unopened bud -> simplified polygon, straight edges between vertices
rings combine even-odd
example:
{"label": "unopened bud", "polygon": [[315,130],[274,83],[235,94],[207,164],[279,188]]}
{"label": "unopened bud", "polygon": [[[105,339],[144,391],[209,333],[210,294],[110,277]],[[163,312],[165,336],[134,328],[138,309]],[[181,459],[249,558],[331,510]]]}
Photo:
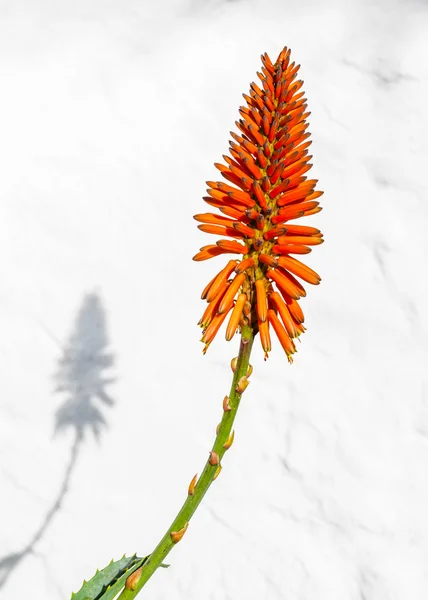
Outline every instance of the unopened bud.
{"label": "unopened bud", "polygon": [[143,567],[142,566],[137,569],[126,579],[125,588],[134,591],[138,582],[141,577]]}
{"label": "unopened bud", "polygon": [[234,373],[236,370],[237,365],[238,357],[236,357],[231,360],[231,368]]}
{"label": "unopened bud", "polygon": [[247,379],[248,378],[250,377],[253,371],[253,366],[250,364],[249,363],[246,375]]}
{"label": "unopened bud", "polygon": [[231,410],[230,403],[230,398],[227,396],[225,396],[223,402],[223,410],[226,412]]}
{"label": "unopened bud", "polygon": [[187,530],[189,524],[187,521],[183,528],[176,532],[170,532],[170,535],[172,540],[174,544],[178,543],[182,538]]}
{"label": "unopened bud", "polygon": [[197,479],[197,474],[195,474],[190,483],[188,489],[188,495],[192,495],[194,494],[195,486]]}
{"label": "unopened bud", "polygon": [[212,451],[210,453],[209,463],[214,466],[219,464],[219,456],[216,452]]}
{"label": "unopened bud", "polygon": [[232,431],[227,440],[224,444],[223,447],[224,449],[228,450],[231,446],[234,440],[234,431]]}
{"label": "unopened bud", "polygon": [[249,384],[249,382],[246,376],[243,376],[239,381],[237,386],[236,388],[236,392],[240,394],[242,394],[248,386]]}

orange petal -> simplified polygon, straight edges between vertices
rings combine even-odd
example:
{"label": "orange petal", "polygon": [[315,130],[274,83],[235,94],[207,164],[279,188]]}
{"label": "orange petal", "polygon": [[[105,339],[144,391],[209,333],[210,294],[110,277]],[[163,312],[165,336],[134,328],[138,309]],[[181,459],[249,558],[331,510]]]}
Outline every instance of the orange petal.
{"label": "orange petal", "polygon": [[217,313],[217,310],[220,303],[230,284],[227,280],[219,289],[217,294],[215,298],[209,303],[204,312],[198,324],[205,330],[209,325]]}
{"label": "orange petal", "polygon": [[317,192],[313,192],[307,199],[309,200],[313,200],[323,195],[325,193],[322,191],[315,191]]}
{"label": "orange petal", "polygon": [[226,340],[230,341],[235,333],[238,326],[241,318],[244,305],[247,299],[246,294],[239,294],[236,302],[231,314],[229,322],[226,331]]}
{"label": "orange petal", "polygon": [[277,186],[270,190],[269,194],[270,198],[274,199],[287,189],[290,183],[289,179],[285,179]]}
{"label": "orange petal", "polygon": [[220,328],[226,317],[231,307],[230,306],[228,311],[221,314],[217,313],[212,320],[210,324],[207,328],[201,339],[202,342],[205,343],[204,354],[207,348],[214,338]]}
{"label": "orange petal", "polygon": [[259,329],[260,338],[261,344],[263,349],[266,354],[271,351],[271,340],[269,330],[269,321],[267,320],[263,322],[259,321],[258,325]]}
{"label": "orange petal", "polygon": [[309,236],[301,236],[285,235],[278,238],[279,245],[288,244],[302,244],[310,246],[311,245],[318,245],[323,243],[325,241],[321,237]]}
{"label": "orange petal", "polygon": [[246,278],[246,273],[242,273],[235,276],[221,302],[218,309],[218,313],[222,314],[226,312],[231,308],[233,304],[233,300],[236,294]]}
{"label": "orange petal", "polygon": [[262,136],[259,132],[258,128],[256,126],[249,124],[248,129],[250,133],[259,145],[262,146],[264,142],[264,138]]}
{"label": "orange petal", "polygon": [[321,234],[320,230],[315,228],[306,226],[298,225],[293,225],[289,224],[286,228],[287,228],[287,234],[291,235],[304,236],[318,236]]}
{"label": "orange petal", "polygon": [[247,246],[240,244],[236,241],[224,240],[219,240],[215,243],[220,249],[226,252],[241,254],[245,254],[248,250]]}
{"label": "orange petal", "polygon": [[219,207],[219,210],[226,215],[236,220],[240,220],[245,219],[245,213],[238,209],[234,207],[225,205],[226,206]]}
{"label": "orange petal", "polygon": [[274,224],[279,224],[284,223],[290,220],[299,218],[304,216],[304,211],[299,209],[299,205],[296,206],[298,207],[293,207],[293,211],[290,211],[290,213],[286,215],[282,215],[280,214],[276,215],[271,218],[271,223]]}
{"label": "orange petal", "polygon": [[293,273],[305,281],[311,284],[316,285],[320,283],[321,279],[319,275],[314,271],[301,262],[296,259],[291,257],[282,256],[277,259],[278,261],[278,265]]}
{"label": "orange petal", "polygon": [[198,225],[198,229],[206,233],[217,235],[226,235],[230,237],[241,239],[244,235],[234,228],[230,227],[225,227],[221,225],[206,224]]}
{"label": "orange petal", "polygon": [[267,160],[261,148],[259,148],[257,152],[257,159],[260,165],[263,169],[266,168],[267,164]]}
{"label": "orange petal", "polygon": [[257,203],[250,196],[248,193],[238,190],[236,190],[232,192],[228,192],[228,196],[237,202],[244,205],[248,207],[252,207]]}
{"label": "orange petal", "polygon": [[256,280],[255,284],[257,303],[257,313],[259,321],[263,322],[266,321],[267,315],[267,301],[265,285],[263,278],[258,280]]}
{"label": "orange petal", "polygon": [[242,183],[241,179],[234,174],[229,170],[225,171],[222,171],[222,176],[229,181],[234,184],[241,188],[243,190],[247,190],[247,186]]}
{"label": "orange petal", "polygon": [[305,157],[303,161],[292,164],[283,171],[282,176],[283,179],[289,178],[293,175],[297,174],[301,175],[310,169],[312,165],[307,163],[313,157],[309,155]]}
{"label": "orange petal", "polygon": [[213,206],[221,209],[224,205],[224,201],[219,199],[214,199],[213,197],[209,196],[204,196],[203,198],[204,202],[205,202],[211,206]]}
{"label": "orange petal", "polygon": [[302,310],[298,302],[291,298],[287,300],[287,305],[290,312],[293,318],[296,322],[296,323],[300,324],[304,322],[304,315]]}
{"label": "orange petal", "polygon": [[315,201],[310,201],[306,202],[303,202],[287,206],[279,210],[279,214],[271,218],[272,223],[277,223],[284,222],[287,220],[291,220],[301,215],[297,213],[303,214],[306,211],[308,211],[318,207],[319,203]]}
{"label": "orange petal", "polygon": [[287,355],[289,362],[292,362],[291,355],[297,351],[292,340],[289,336],[287,332],[279,320],[275,312],[270,308],[268,312],[268,317],[269,321],[272,325],[279,340],[283,348]]}
{"label": "orange petal", "polygon": [[278,292],[272,292],[269,296],[270,300],[279,313],[289,336],[292,338],[297,335],[294,322],[292,317],[286,304],[281,296]]}
{"label": "orange petal", "polygon": [[308,180],[301,184],[296,188],[286,192],[280,196],[277,200],[277,205],[281,207],[287,204],[301,200],[309,198],[313,192],[316,182],[315,180]]}
{"label": "orange petal", "polygon": [[253,190],[254,194],[256,197],[259,205],[263,210],[267,209],[266,199],[264,194],[258,182],[254,180],[253,185]]}
{"label": "orange petal", "polygon": [[263,234],[264,240],[268,241],[280,236],[284,236],[288,229],[282,226],[277,226],[267,231]]}
{"label": "orange petal", "polygon": [[223,249],[222,248],[215,245],[214,245],[212,246],[206,247],[210,249],[207,249],[203,250],[197,253],[193,258],[194,261],[201,261],[206,260],[224,253],[228,251]]}
{"label": "orange petal", "polygon": [[282,268],[283,267],[278,267],[278,271],[287,278],[290,283],[295,286],[296,290],[297,290],[301,297],[305,297],[306,293],[305,289],[302,285],[289,271]]}
{"label": "orange petal", "polygon": [[317,207],[310,210],[305,211],[303,216],[308,216],[319,213],[321,210],[322,212],[322,207]]}
{"label": "orange petal", "polygon": [[296,300],[305,295],[301,293],[301,286],[296,286],[285,273],[286,272],[281,272],[277,269],[271,269],[266,272],[266,276],[274,281],[277,285],[279,289],[292,298],[296,299]]}
{"label": "orange petal", "polygon": [[295,323],[296,333],[297,333],[296,337],[300,336],[300,335],[306,331],[306,329],[304,325],[302,324]]}
{"label": "orange petal", "polygon": [[201,299],[205,299],[208,292],[210,288],[218,276],[218,274],[216,274],[203,290],[201,295]]}
{"label": "orange petal", "polygon": [[209,290],[206,296],[207,301],[210,302],[216,298],[219,291],[224,285],[227,281],[230,275],[234,270],[238,262],[237,260],[230,260],[224,269],[220,271],[217,276]]}
{"label": "orange petal", "polygon": [[219,224],[219,225],[228,226],[232,227],[235,220],[223,216],[210,213],[202,213],[204,214],[199,214],[192,216],[195,220],[202,223]]}
{"label": "orange petal", "polygon": [[282,244],[274,244],[271,251],[275,254],[307,254],[313,250],[304,245]]}
{"label": "orange petal", "polygon": [[243,161],[245,165],[250,172],[256,180],[260,180],[263,176],[263,175],[258,166],[251,160],[247,158],[244,158]]}
{"label": "orange petal", "polygon": [[253,258],[247,258],[238,264],[235,268],[235,272],[238,274],[245,272],[246,270],[254,265],[254,261]]}
{"label": "orange petal", "polygon": [[272,268],[274,268],[278,266],[277,262],[275,258],[271,256],[263,254],[260,254],[258,257],[259,262],[260,262],[269,266]]}
{"label": "orange petal", "polygon": [[240,234],[245,236],[249,238],[253,238],[255,235],[255,230],[242,223],[238,222],[239,223],[234,223],[233,228]]}

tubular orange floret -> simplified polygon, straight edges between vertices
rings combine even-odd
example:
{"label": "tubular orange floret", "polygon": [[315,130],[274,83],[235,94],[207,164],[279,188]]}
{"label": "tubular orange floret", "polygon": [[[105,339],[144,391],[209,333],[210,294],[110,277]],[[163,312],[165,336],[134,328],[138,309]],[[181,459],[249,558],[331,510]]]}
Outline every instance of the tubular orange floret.
{"label": "tubular orange floret", "polygon": [[264,240],[269,241],[280,236],[284,236],[286,234],[287,230],[285,227],[281,226],[277,226],[267,231],[263,234]]}
{"label": "tubular orange floret", "polygon": [[291,235],[306,236],[322,236],[321,232],[317,229],[312,227],[290,224],[287,227],[287,234]]}
{"label": "tubular orange floret", "polygon": [[218,274],[216,274],[206,286],[202,292],[201,297],[201,299],[206,299],[207,294],[212,285],[218,276]]}
{"label": "tubular orange floret", "polygon": [[289,220],[297,219],[298,218],[304,216],[306,212],[314,209],[318,206],[318,202],[314,201],[310,202],[302,202],[295,205],[291,205],[279,210],[279,214],[272,217],[271,221],[275,224],[283,223]]}
{"label": "tubular orange floret", "polygon": [[210,324],[207,328],[201,339],[201,340],[205,345],[205,351],[213,340],[225,319],[229,311],[228,310],[223,313],[217,313],[213,318]]}
{"label": "tubular orange floret", "polygon": [[311,253],[312,249],[306,246],[295,244],[274,244],[271,251],[275,254],[306,254]]}
{"label": "tubular orange floret", "polygon": [[322,207],[317,207],[310,210],[305,210],[303,216],[308,216],[319,213],[320,212],[323,210]]}
{"label": "tubular orange floret", "polygon": [[285,234],[287,235],[281,236],[278,239],[278,245],[289,244],[301,244],[310,246],[311,245],[318,245],[324,242],[323,238],[314,236],[294,236]]}
{"label": "tubular orange floret", "polygon": [[294,321],[290,313],[286,304],[281,296],[278,292],[273,292],[269,295],[269,299],[274,308],[277,310],[280,315],[289,336],[292,338],[296,336],[297,332]]}
{"label": "tubular orange floret", "polygon": [[306,292],[300,281],[299,281],[287,270],[279,266],[277,270],[282,276],[286,277],[289,282],[293,285],[294,285],[301,297],[305,297],[306,296]]}
{"label": "tubular orange floret", "polygon": [[274,281],[277,285],[280,291],[294,299],[298,300],[301,296],[300,292],[287,277],[277,269],[271,269],[267,271],[266,276]]}
{"label": "tubular orange floret", "polygon": [[287,306],[293,318],[296,322],[296,323],[301,324],[304,322],[304,315],[302,310],[299,304],[295,299],[289,298],[287,301]]}
{"label": "tubular orange floret", "polygon": [[248,258],[237,264],[236,268],[235,266],[235,272],[238,274],[245,272],[246,270],[254,265],[254,259],[252,258]]}
{"label": "tubular orange floret", "polygon": [[240,236],[244,236],[249,238],[253,238],[255,235],[255,230],[251,228],[245,224],[241,223],[234,223],[233,227]]}
{"label": "tubular orange floret", "polygon": [[268,255],[262,254],[260,254],[258,258],[260,263],[267,265],[272,268],[274,268],[278,266],[277,260],[273,257]]}
{"label": "tubular orange floret", "polygon": [[220,271],[214,280],[206,295],[207,302],[211,302],[216,297],[219,291],[225,284],[230,275],[234,270],[238,262],[237,260],[230,260],[227,264],[225,268]]}
{"label": "tubular orange floret", "polygon": [[235,223],[235,220],[227,217],[223,217],[222,215],[218,215],[210,213],[204,213],[202,214],[198,214],[193,217],[195,220],[202,223],[217,224],[225,226],[233,227],[233,223]]}
{"label": "tubular orange floret", "polygon": [[204,329],[208,327],[216,313],[219,305],[230,284],[227,280],[219,289],[217,294],[215,298],[209,303],[204,312],[198,324]]}
{"label": "tubular orange floret", "polygon": [[263,322],[259,321],[258,325],[259,329],[260,339],[262,347],[265,353],[265,357],[266,359],[268,354],[271,350],[271,341],[269,329],[269,321],[267,320]]}
{"label": "tubular orange floret", "polygon": [[277,204],[280,208],[291,203],[306,199],[312,192],[314,188],[315,184],[311,181],[305,181],[297,185],[297,187],[283,193],[277,200]]}
{"label": "tubular orange floret", "polygon": [[216,244],[222,251],[227,252],[239,254],[245,254],[247,251],[247,247],[237,242],[228,240],[217,240]]}
{"label": "tubular orange floret", "polygon": [[217,247],[215,244],[207,249],[202,250],[196,254],[193,258],[194,261],[202,261],[207,260],[209,259],[227,252],[228,251],[221,248],[222,247]]}
{"label": "tubular orange floret", "polygon": [[274,329],[277,336],[283,348],[287,355],[289,362],[292,362],[292,355],[296,350],[295,346],[292,340],[285,329],[282,325],[277,316],[275,312],[271,309],[269,309],[268,314],[268,319]]}
{"label": "tubular orange floret", "polygon": [[[226,182],[208,181],[208,195],[203,198],[208,204],[218,210],[220,214],[204,213],[195,216],[202,231],[228,238],[218,240],[216,244],[203,247],[193,259],[203,260],[225,253],[242,254],[242,261],[231,264],[210,281],[202,293],[209,303],[203,317],[205,350],[216,334],[226,313],[231,312],[225,339],[230,340],[239,327],[246,323],[251,326],[256,315],[263,348],[266,355],[270,350],[269,323],[271,322],[289,358],[295,350],[292,339],[304,331],[303,314],[296,300],[307,294],[299,279],[315,285],[321,281],[318,274],[292,255],[310,254],[312,247],[324,242],[320,231],[312,227],[290,224],[294,220],[318,213],[321,209],[317,200],[323,193],[315,190],[317,180],[306,178],[313,158],[309,153],[308,113],[307,103],[298,74],[299,66],[290,61],[290,50],[284,47],[274,63],[263,53],[261,71],[257,73],[261,84],[251,83],[249,94],[243,94],[246,104],[239,108],[240,118],[236,123],[240,133],[231,132],[228,155],[224,155],[224,164],[216,164]],[[236,275],[233,281],[228,281],[234,269]]]}
{"label": "tubular orange floret", "polygon": [[290,271],[296,275],[300,278],[309,283],[314,285],[318,285],[321,280],[320,276],[314,271],[301,262],[294,258],[287,256],[282,256],[278,258],[278,265],[286,270]]}
{"label": "tubular orange floret", "polygon": [[226,331],[226,340],[230,341],[234,335],[237,329],[243,312],[243,308],[247,298],[246,294],[242,293],[244,294],[239,294],[236,302],[231,314]]}
{"label": "tubular orange floret", "polygon": [[245,213],[241,210],[238,209],[231,206],[220,206],[222,207],[218,207],[221,212],[226,215],[233,218],[235,220],[240,220],[244,222],[245,222],[246,217]]}
{"label": "tubular orange floret", "polygon": [[218,313],[222,314],[229,311],[232,306],[233,300],[236,294],[246,278],[245,272],[235,276],[234,280],[231,283],[227,291],[223,297],[218,308]]}
{"label": "tubular orange floret", "polygon": [[265,286],[264,279],[260,279],[255,282],[256,295],[257,303],[257,313],[259,321],[263,322],[266,321],[267,315],[267,303],[266,290]]}
{"label": "tubular orange floret", "polygon": [[224,225],[212,224],[202,224],[198,225],[198,229],[206,233],[218,235],[226,235],[230,237],[235,238],[242,239],[245,235],[233,227],[225,227]]}

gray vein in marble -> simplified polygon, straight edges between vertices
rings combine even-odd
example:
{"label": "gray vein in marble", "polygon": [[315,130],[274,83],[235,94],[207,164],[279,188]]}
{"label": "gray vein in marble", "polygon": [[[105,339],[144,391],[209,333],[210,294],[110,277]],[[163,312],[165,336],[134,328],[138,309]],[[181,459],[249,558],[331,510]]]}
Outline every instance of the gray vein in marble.
{"label": "gray vein in marble", "polygon": [[355,70],[362,74],[371,78],[374,83],[387,89],[393,86],[395,86],[403,82],[415,82],[420,81],[416,77],[410,74],[393,70],[387,63],[381,61],[383,64],[372,69],[368,69],[357,63],[346,58],[341,59],[342,64]]}

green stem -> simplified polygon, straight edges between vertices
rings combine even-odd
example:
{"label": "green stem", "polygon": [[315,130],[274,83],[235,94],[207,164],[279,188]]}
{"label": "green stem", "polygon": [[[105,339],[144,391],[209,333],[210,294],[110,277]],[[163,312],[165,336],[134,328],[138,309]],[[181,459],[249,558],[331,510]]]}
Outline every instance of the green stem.
{"label": "green stem", "polygon": [[132,589],[124,589],[117,600],[133,600],[163,561],[175,544],[171,536],[171,532],[179,532],[189,522],[210,486],[218,467],[215,460],[217,454],[220,463],[225,451],[224,445],[229,438],[243,392],[237,392],[238,382],[247,375],[254,334],[251,327],[246,326],[242,328],[239,353],[229,396],[229,402],[230,410],[225,410],[209,458],[206,463],[202,473],[195,486],[193,494],[188,494],[187,498],[171,525],[142,568],[141,577],[132,585]]}

